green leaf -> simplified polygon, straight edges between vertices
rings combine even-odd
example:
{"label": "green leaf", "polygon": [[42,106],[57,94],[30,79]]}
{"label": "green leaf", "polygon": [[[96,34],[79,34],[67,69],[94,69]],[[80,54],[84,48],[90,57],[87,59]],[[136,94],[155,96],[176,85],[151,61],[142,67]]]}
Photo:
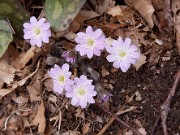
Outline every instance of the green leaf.
{"label": "green leaf", "polygon": [[11,35],[13,35],[13,31],[11,27],[9,22],[6,20],[0,20],[0,58],[2,56],[8,47],[9,43],[13,40],[13,36]]}
{"label": "green leaf", "polygon": [[4,19],[8,18],[9,19],[12,26],[16,33],[17,34],[20,36],[24,35],[23,34],[23,30],[22,32],[23,27],[23,23],[28,20],[29,20],[30,17],[29,16],[28,12],[26,12],[26,11],[22,6],[19,1],[20,0],[0,0],[0,19]]}
{"label": "green leaf", "polygon": [[76,16],[83,5],[86,1],[87,0],[46,0],[45,3],[45,12],[46,16],[51,24],[51,27],[56,31],[62,31],[68,28],[70,24]]}

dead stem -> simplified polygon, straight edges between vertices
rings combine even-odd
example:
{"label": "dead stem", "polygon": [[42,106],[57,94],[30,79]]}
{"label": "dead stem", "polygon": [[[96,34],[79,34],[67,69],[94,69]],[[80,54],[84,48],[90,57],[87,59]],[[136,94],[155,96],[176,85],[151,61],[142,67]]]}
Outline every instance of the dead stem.
{"label": "dead stem", "polygon": [[125,126],[138,135],[143,135],[141,133],[132,127],[131,127],[123,121],[122,120],[118,118],[116,114],[115,115],[113,114],[102,106],[97,102],[95,104],[105,112],[109,114],[110,116],[111,114],[111,117],[115,119]]}
{"label": "dead stem", "polygon": [[180,68],[178,72],[177,71],[176,77],[171,90],[170,91],[168,96],[164,103],[161,105],[161,117],[163,129],[164,135],[168,135],[167,122],[166,124],[168,114],[170,110],[170,108],[171,102],[175,94],[177,85],[178,85],[180,78]]}

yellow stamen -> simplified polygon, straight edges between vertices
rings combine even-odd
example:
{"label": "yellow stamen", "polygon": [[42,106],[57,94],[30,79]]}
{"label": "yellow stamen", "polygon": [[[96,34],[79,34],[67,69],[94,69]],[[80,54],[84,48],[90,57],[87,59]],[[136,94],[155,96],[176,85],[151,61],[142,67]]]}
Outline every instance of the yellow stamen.
{"label": "yellow stamen", "polygon": [[126,54],[127,53],[123,51],[122,50],[119,54],[120,57],[124,57]]}
{"label": "yellow stamen", "polygon": [[85,90],[83,89],[79,89],[78,94],[81,96],[85,94]]}
{"label": "yellow stamen", "polygon": [[87,41],[89,46],[92,46],[94,44],[94,40],[89,38]]}
{"label": "yellow stamen", "polygon": [[34,31],[35,35],[39,35],[41,31],[40,28],[35,28]]}
{"label": "yellow stamen", "polygon": [[62,77],[59,77],[59,81],[62,82],[66,81],[65,80],[64,76],[60,76]]}

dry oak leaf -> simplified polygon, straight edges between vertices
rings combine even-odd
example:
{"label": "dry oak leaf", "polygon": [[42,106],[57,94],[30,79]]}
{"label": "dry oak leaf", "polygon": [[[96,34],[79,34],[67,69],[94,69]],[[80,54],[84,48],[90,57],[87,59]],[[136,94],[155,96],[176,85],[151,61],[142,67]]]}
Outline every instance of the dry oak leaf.
{"label": "dry oak leaf", "polygon": [[141,55],[140,57],[134,65],[135,69],[136,69],[137,72],[141,66],[147,62],[146,60],[146,56],[142,54]]}
{"label": "dry oak leaf", "polygon": [[154,22],[153,21],[152,16],[155,10],[153,6],[152,5],[151,1],[149,0],[125,0],[125,3],[130,6],[131,6],[139,12],[146,21],[151,28],[154,26]]}
{"label": "dry oak leaf", "polygon": [[123,16],[124,15],[119,5],[117,6],[115,6],[111,8],[107,11],[107,13],[113,16]]}
{"label": "dry oak leaf", "polygon": [[43,134],[45,130],[46,126],[45,111],[45,109],[44,104],[42,99],[40,106],[39,104],[39,107],[37,113],[31,124],[31,125],[35,125],[38,126],[38,133],[42,133]]}
{"label": "dry oak leaf", "polygon": [[5,60],[1,59],[0,62],[0,79],[4,81],[5,83],[9,84],[13,81],[15,70],[12,66],[8,64]]}

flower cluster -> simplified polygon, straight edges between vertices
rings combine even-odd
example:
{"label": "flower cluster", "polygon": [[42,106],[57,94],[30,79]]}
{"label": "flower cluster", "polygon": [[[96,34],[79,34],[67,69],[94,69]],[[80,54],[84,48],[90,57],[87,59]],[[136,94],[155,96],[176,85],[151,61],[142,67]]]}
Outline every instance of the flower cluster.
{"label": "flower cluster", "polygon": [[23,24],[24,30],[23,28],[24,34],[24,39],[29,40],[31,45],[33,46],[38,45],[36,46],[40,47],[42,46],[42,42],[49,43],[49,37],[51,37],[50,24],[51,23],[46,22],[46,19],[45,18],[41,18],[38,22],[37,19],[33,16],[32,16],[29,23],[25,23]]}
{"label": "flower cluster", "polygon": [[[120,37],[116,40],[110,37],[106,38],[102,30],[100,29],[93,30],[92,26],[88,26],[85,32],[81,32],[77,33],[77,37],[74,39],[77,43],[75,50],[71,50],[65,51],[62,55],[66,60],[72,64],[74,64],[76,60],[76,50],[82,56],[86,56],[90,59],[94,56],[92,55],[100,56],[102,51],[106,49],[109,54],[106,58],[109,62],[113,62],[113,67],[118,68],[125,72],[130,68],[131,64],[135,64],[137,60],[140,56],[138,49],[135,45],[131,45],[131,39],[127,38],[124,40]],[[53,83],[53,91],[61,95],[65,89],[66,97],[71,98],[71,104],[75,106],[80,106],[84,108],[89,104],[96,103],[93,97],[97,95],[97,92],[95,91],[95,87],[92,83],[92,80],[89,80],[86,76],[82,75],[79,78],[75,77],[73,81],[71,78],[71,74],[72,74],[69,70],[69,65],[66,63],[61,66],[56,65],[47,72],[52,79]],[[30,22],[23,23],[24,39],[29,41],[32,46],[36,46],[41,47],[43,42],[49,43],[49,38],[51,35],[50,27],[50,23],[48,23],[44,17],[38,20],[33,16],[30,18]],[[109,100],[110,94],[105,93],[100,96],[103,101]]]}
{"label": "flower cluster", "polygon": [[131,64],[135,64],[137,60],[140,56],[140,52],[139,54],[138,49],[135,45],[131,45],[131,40],[130,38],[126,38],[123,42],[123,40],[120,36],[117,40],[110,38],[111,37],[106,38],[101,29],[98,29],[93,32],[92,27],[90,26],[88,26],[85,33],[83,32],[81,32],[77,33],[77,37],[75,39],[76,42],[78,43],[75,49],[79,52],[81,56],[87,55],[88,58],[92,58],[93,56],[93,54],[99,56],[100,56],[101,52],[104,48],[109,52],[109,55],[106,57],[109,62],[113,62],[113,67],[118,68],[119,68],[124,72],[128,72],[126,71],[130,68]]}
{"label": "flower cluster", "polygon": [[96,93],[98,92],[94,91],[94,85],[92,85],[92,80],[88,80],[86,76],[82,75],[78,79],[77,77],[72,80],[70,79],[71,75],[71,73],[69,70],[69,65],[67,64],[63,64],[61,69],[58,65],[53,66],[55,67],[53,69],[52,67],[48,73],[52,79],[53,81],[54,88],[53,88],[55,92],[59,93],[57,94],[62,94],[63,90],[67,91],[66,92],[66,97],[71,98],[71,104],[75,106],[80,106],[83,108],[85,108],[89,102],[90,105],[91,104],[95,103],[95,100],[92,98],[98,94]]}

